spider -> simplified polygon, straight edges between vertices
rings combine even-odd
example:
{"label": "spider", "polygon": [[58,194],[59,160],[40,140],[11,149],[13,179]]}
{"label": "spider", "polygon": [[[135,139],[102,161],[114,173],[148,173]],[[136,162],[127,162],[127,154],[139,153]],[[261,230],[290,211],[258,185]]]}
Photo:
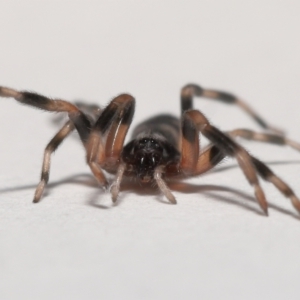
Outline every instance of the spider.
{"label": "spider", "polygon": [[[134,131],[130,142],[123,146],[126,135],[133,118],[135,106],[135,100],[130,94],[122,94],[116,97],[102,110],[96,106],[89,106],[87,112],[81,104],[76,105],[60,99],[51,99],[35,93],[24,91],[19,91],[5,87],[0,87],[0,96],[13,98],[21,103],[52,112],[67,112],[69,119],[47,145],[44,154],[41,179],[36,189],[33,202],[39,202],[49,178],[50,164],[51,155],[71,132],[76,129],[85,148],[87,162],[94,176],[102,187],[108,187],[108,183],[103,170],[116,175],[110,189],[112,201],[116,202],[120,190],[120,186],[123,176],[138,178],[141,183],[154,182],[166,198],[172,203],[176,204],[176,199],[168,187],[165,180],[172,178],[185,178],[200,175],[212,169],[227,156],[235,158],[249,183],[253,186],[255,196],[264,213],[268,215],[268,204],[258,179],[258,175],[265,180],[270,182],[284,195],[289,198],[296,210],[300,213],[300,202],[290,187],[270,170],[265,164],[250,154],[239,144],[235,141],[236,137],[282,145],[288,145],[300,151],[300,144],[288,139],[278,130],[267,123],[245,103],[237,97],[226,92],[202,88],[195,84],[188,84],[181,89],[181,120],[171,115],[165,114],[152,117],[137,126]],[[193,109],[193,100],[194,96],[217,100],[225,103],[237,105],[256,121],[263,128],[268,132],[260,133],[245,129],[239,129],[227,132],[223,132],[211,124],[201,111]],[[204,149],[200,151],[200,134],[204,135],[211,143]]]}

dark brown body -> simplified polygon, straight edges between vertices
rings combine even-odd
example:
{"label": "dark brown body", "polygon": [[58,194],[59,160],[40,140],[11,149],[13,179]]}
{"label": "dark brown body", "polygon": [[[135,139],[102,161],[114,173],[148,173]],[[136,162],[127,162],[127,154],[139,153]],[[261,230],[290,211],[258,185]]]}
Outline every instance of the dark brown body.
{"label": "dark brown body", "polygon": [[[132,139],[128,144],[124,146],[121,156],[122,160],[126,165],[125,176],[133,176],[138,178],[143,182],[148,182],[154,179],[154,171],[157,166],[162,166],[166,169],[173,165],[177,166],[180,162],[180,153],[179,149],[180,143],[179,139],[180,137],[180,120],[172,115],[163,114],[158,116],[153,117],[137,125],[132,135]],[[169,176],[177,175],[178,171],[173,174],[169,172]]]}
{"label": "dark brown body", "polygon": [[[116,97],[102,111],[96,106],[76,105],[60,99],[51,99],[35,93],[21,92],[5,87],[0,87],[0,96],[13,98],[21,103],[52,112],[64,112],[68,114],[69,120],[51,140],[45,150],[41,179],[37,187],[34,198],[34,202],[39,202],[49,178],[50,164],[51,155],[69,134],[76,129],[86,150],[87,162],[93,174],[101,186],[106,187],[108,183],[103,170],[116,174],[115,179],[111,186],[111,191],[113,202],[117,200],[123,176],[132,176],[137,178],[142,182],[154,181],[162,192],[171,203],[176,203],[175,198],[165,183],[165,178],[177,176],[181,177],[196,176],[204,173],[215,167],[225,156],[235,157],[247,180],[253,187],[258,202],[266,214],[268,205],[263,191],[258,180],[258,175],[264,179],[274,184],[285,196],[289,197],[294,207],[300,212],[300,202],[290,187],[277,176],[263,163],[251,155],[239,144],[233,139],[238,136],[247,139],[274,143],[280,145],[288,145],[300,151],[300,144],[286,138],[283,133],[268,124],[246,104],[234,95],[219,91],[206,89],[194,84],[189,84],[181,89],[181,119],[166,114],[153,117],[138,125],[133,132],[132,140],[124,146],[124,141],[133,118],[135,106],[135,100],[131,95],[123,94]],[[259,133],[249,130],[239,129],[224,133],[212,125],[200,111],[193,109],[193,96],[204,97],[239,106],[268,132]],[[200,134],[204,135],[211,143],[204,150],[200,150]]]}

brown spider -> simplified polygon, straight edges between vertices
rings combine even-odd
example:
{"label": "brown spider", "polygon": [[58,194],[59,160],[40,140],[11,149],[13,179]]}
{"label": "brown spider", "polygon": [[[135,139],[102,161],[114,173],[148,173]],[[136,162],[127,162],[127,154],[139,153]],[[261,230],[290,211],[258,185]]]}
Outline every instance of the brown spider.
{"label": "brown spider", "polygon": [[[69,119],[56,135],[50,141],[45,150],[42,169],[41,180],[36,189],[33,202],[39,202],[49,178],[50,162],[51,155],[68,135],[76,128],[86,151],[88,164],[93,174],[102,187],[107,187],[108,183],[102,170],[117,175],[110,189],[113,202],[117,200],[123,176],[136,177],[143,183],[153,181],[170,202],[175,204],[176,200],[165,182],[164,178],[183,178],[200,175],[210,170],[227,156],[235,157],[246,178],[253,187],[256,199],[267,216],[268,205],[263,191],[259,183],[257,174],[267,181],[273,183],[278,190],[291,200],[294,207],[300,212],[300,202],[290,187],[278,177],[263,163],[251,155],[232,138],[239,137],[282,145],[288,145],[300,151],[300,144],[288,139],[278,130],[270,126],[249,107],[242,101],[233,95],[215,90],[204,89],[194,84],[188,84],[181,89],[181,121],[172,115],[161,115],[153,117],[138,125],[133,132],[132,140],[123,147],[124,140],[134,115],[135,100],[131,95],[122,94],[113,99],[104,110],[94,106],[87,112],[79,108],[83,105],[76,105],[60,99],[52,99],[30,92],[21,92],[5,87],[0,87],[0,96],[13,98],[22,103],[48,111],[68,113]],[[193,110],[193,96],[204,97],[240,106],[247,113],[262,127],[270,132],[266,133],[259,133],[244,129],[239,129],[224,133],[209,123],[206,117],[198,110]],[[200,132],[211,142],[204,150],[200,152],[199,141]]]}

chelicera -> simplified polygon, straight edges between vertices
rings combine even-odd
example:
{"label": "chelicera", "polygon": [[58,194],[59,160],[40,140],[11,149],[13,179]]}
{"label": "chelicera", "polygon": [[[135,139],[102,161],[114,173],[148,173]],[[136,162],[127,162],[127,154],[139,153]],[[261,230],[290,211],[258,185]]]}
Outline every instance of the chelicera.
{"label": "chelicera", "polygon": [[[268,124],[244,102],[234,95],[216,90],[204,89],[195,84],[188,84],[181,89],[181,119],[167,114],[155,116],[138,125],[134,130],[131,141],[123,147],[124,141],[133,118],[135,106],[135,100],[130,94],[122,94],[116,97],[103,109],[93,106],[86,112],[81,104],[76,105],[60,99],[51,99],[35,93],[20,91],[5,87],[0,87],[0,96],[13,98],[21,103],[52,112],[64,112],[68,114],[69,119],[59,131],[51,140],[45,149],[42,169],[41,180],[36,189],[33,202],[39,202],[49,178],[50,164],[51,155],[71,132],[76,129],[85,148],[86,152],[87,162],[94,176],[102,187],[108,187],[108,182],[103,170],[116,175],[110,189],[113,202],[117,201],[123,176],[137,178],[141,183],[154,182],[163,194],[171,203],[175,204],[176,200],[166,183],[166,179],[172,178],[177,179],[198,176],[212,169],[227,156],[235,158],[249,183],[253,186],[256,199],[264,212],[268,214],[268,204],[258,179],[258,176],[272,183],[284,195],[289,198],[296,210],[300,212],[300,202],[290,187],[276,175],[262,162],[248,153],[242,146],[235,141],[236,137],[282,145],[288,145],[300,151],[300,144],[286,138],[283,133]],[[193,109],[193,100],[195,96],[218,100],[224,103],[234,104],[238,106],[254,119],[266,132],[260,133],[245,129],[239,129],[228,132],[223,132],[211,124],[201,111]],[[204,149],[200,150],[200,134],[204,135],[211,143]]]}

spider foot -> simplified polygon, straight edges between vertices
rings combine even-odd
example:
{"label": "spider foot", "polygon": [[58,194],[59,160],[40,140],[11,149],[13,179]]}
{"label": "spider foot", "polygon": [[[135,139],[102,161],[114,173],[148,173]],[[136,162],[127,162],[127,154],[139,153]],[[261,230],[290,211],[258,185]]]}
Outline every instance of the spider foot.
{"label": "spider foot", "polygon": [[126,165],[123,163],[122,162],[119,166],[115,180],[112,184],[110,188],[110,190],[112,198],[113,203],[116,203],[120,189],[120,185],[122,180],[123,174],[125,170]]}
{"label": "spider foot", "polygon": [[177,201],[174,195],[169,191],[165,192],[164,194],[171,204],[177,204]]}
{"label": "spider foot", "polygon": [[264,212],[267,217],[268,215],[268,204],[265,197],[264,193],[262,189],[259,185],[256,185],[255,188],[255,195],[257,199],[260,206]]}
{"label": "spider foot", "polygon": [[35,203],[39,203],[40,199],[39,199],[35,197],[34,198],[32,202]]}
{"label": "spider foot", "polygon": [[38,185],[36,189],[33,201],[33,203],[38,203],[40,200],[44,191],[45,185],[46,185],[46,181],[42,180]]}
{"label": "spider foot", "polygon": [[116,203],[117,201],[118,196],[119,194],[120,188],[120,184],[117,183],[119,182],[113,182],[113,183],[110,188],[111,195],[113,203]]}
{"label": "spider foot", "polygon": [[161,191],[169,201],[169,202],[173,204],[177,204],[176,198],[175,197],[167,186],[165,182],[162,178],[162,171],[161,167],[157,167],[154,173],[154,177],[158,186]]}

